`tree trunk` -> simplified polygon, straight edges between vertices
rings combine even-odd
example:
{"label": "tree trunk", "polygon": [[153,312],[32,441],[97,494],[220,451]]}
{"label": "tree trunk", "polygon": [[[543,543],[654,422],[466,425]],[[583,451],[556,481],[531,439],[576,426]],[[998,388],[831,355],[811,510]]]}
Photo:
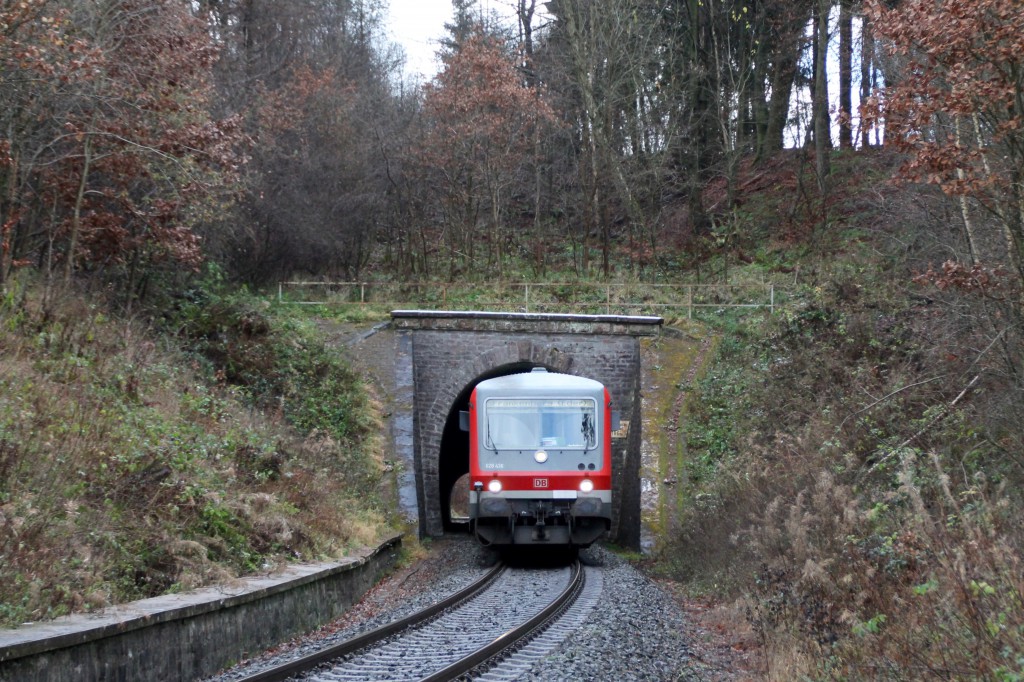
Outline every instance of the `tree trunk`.
{"label": "tree trunk", "polygon": [[71,228],[68,241],[68,247],[64,267],[64,278],[65,284],[69,283],[73,273],[75,256],[81,228],[81,212],[92,159],[92,136],[87,134],[84,142],[82,172],[74,204]]}
{"label": "tree trunk", "polygon": [[525,82],[531,86],[536,85],[537,80],[536,73],[531,63],[533,56],[532,22],[535,11],[536,0],[518,0],[516,11],[519,25],[522,56],[522,62],[521,66],[525,68],[526,77]]}
{"label": "tree trunk", "polygon": [[771,93],[767,108],[767,116],[764,136],[758,156],[758,160],[762,160],[783,149],[784,145],[784,133],[788,117],[790,101],[794,83],[797,73],[797,55],[795,49],[777,54],[778,61],[771,75]]}
{"label": "tree trunk", "polygon": [[7,210],[0,210],[0,294],[6,293],[6,285],[14,257],[14,243],[13,234],[17,219],[18,210],[16,206],[17,195],[18,155],[12,154],[11,162],[5,173],[1,176],[4,180],[0,187],[6,187],[8,196],[0,202],[0,209],[6,204]]}
{"label": "tree trunk", "polygon": [[500,207],[501,191],[496,182],[492,185],[491,194],[491,218],[495,252],[496,265],[499,279],[503,279],[504,275],[504,236],[502,228],[502,224]]}
{"label": "tree trunk", "polygon": [[1018,279],[1018,290],[1024,292],[1024,239],[1021,234],[1024,230],[1024,194],[1020,188],[1024,186],[1024,174],[1017,170],[1015,176],[1011,191],[1015,195],[1016,213],[1012,226],[1006,229],[1010,261],[1017,273]]}
{"label": "tree trunk", "polygon": [[[968,200],[966,195],[961,193],[959,197],[959,206],[967,240],[972,263],[976,264],[980,262],[980,255],[978,251],[977,242],[975,235],[974,228],[970,213]],[[959,114],[954,116],[955,136],[955,140],[957,147],[961,146],[961,122]],[[965,176],[964,168],[958,167],[956,172],[959,180],[963,181]]]}
{"label": "tree trunk", "polygon": [[851,0],[840,0],[839,33],[839,145],[841,149],[850,149],[853,145],[852,122],[852,58],[853,52],[852,37],[853,33],[852,22]]}
{"label": "tree trunk", "polygon": [[710,126],[717,126],[718,118],[711,90],[713,84],[710,75],[715,69],[714,58],[710,36],[710,19],[707,4],[698,0],[691,0],[687,68],[689,75],[687,86],[688,91],[686,100],[691,104],[688,113],[688,135],[689,139],[688,162],[682,166],[687,169],[687,204],[693,231],[697,234],[705,232],[710,228],[710,220],[703,204],[703,189],[711,164],[711,143],[717,132]]}
{"label": "tree trunk", "polygon": [[582,249],[582,271],[587,274],[590,265],[589,242],[590,233],[601,221],[600,171],[599,148],[604,146],[597,140],[599,116],[594,78],[594,64],[596,49],[593,32],[586,33],[585,26],[593,26],[592,13],[596,11],[590,3],[582,2],[565,7],[564,19],[570,46],[573,79],[579,89],[582,101],[581,146],[584,151],[582,158],[587,163],[583,185],[585,192]]}
{"label": "tree trunk", "polygon": [[829,0],[819,0],[817,12],[816,48],[814,58],[814,70],[815,74],[813,100],[814,140],[816,168],[816,177],[818,188],[823,200],[827,194],[827,182],[830,171],[829,152],[831,146],[830,129],[830,117],[828,107],[827,69]]}
{"label": "tree trunk", "polygon": [[[868,18],[865,14],[862,18],[861,78],[860,98],[862,103],[866,102],[872,93],[872,78],[874,43],[872,29]],[[862,148],[870,147],[870,129],[864,124],[862,119],[860,130]]]}
{"label": "tree trunk", "polygon": [[770,83],[770,92],[766,104],[767,109],[763,136],[758,151],[757,160],[762,161],[784,148],[784,134],[788,121],[789,108],[792,92],[798,72],[798,62],[804,40],[804,28],[814,15],[812,2],[782,4],[783,13],[772,23],[771,35],[775,38],[763,48],[769,50],[765,78]]}
{"label": "tree trunk", "polygon": [[535,251],[535,267],[540,274],[544,275],[544,251],[541,238],[542,228],[541,218],[542,206],[542,174],[541,161],[542,151],[540,141],[540,126],[534,128],[534,191],[533,240]]}

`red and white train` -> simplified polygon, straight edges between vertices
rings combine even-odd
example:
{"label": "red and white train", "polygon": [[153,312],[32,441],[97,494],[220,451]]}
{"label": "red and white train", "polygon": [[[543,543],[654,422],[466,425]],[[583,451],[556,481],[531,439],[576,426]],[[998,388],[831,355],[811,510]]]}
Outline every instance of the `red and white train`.
{"label": "red and white train", "polygon": [[470,443],[469,509],[471,529],[482,543],[499,547],[519,545],[549,545],[580,549],[590,545],[611,526],[612,482],[611,432],[617,429],[617,415],[613,416],[610,393],[602,383],[591,379],[536,368],[532,371],[481,381],[472,392],[467,419]]}

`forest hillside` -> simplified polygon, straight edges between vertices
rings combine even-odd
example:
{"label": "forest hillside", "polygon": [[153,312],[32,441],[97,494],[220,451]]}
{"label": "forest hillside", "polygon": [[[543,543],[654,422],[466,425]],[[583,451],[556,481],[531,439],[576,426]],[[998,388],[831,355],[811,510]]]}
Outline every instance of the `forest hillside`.
{"label": "forest hillside", "polygon": [[766,679],[1021,679],[1024,675],[1024,533],[1019,522],[1024,461],[1024,33],[1024,6],[1015,0],[703,0],[699,2],[517,0],[503,16],[474,0],[455,0],[436,75],[423,83],[405,76],[401,48],[387,41],[384,0],[0,0],[0,624],[11,625],[180,589],[290,561],[340,555],[395,528],[379,398],[331,348],[314,316],[375,315],[277,304],[279,281],[410,283],[409,291],[459,286],[473,293],[451,305],[496,299],[510,282],[558,283],[570,299],[576,286],[773,284],[779,296],[774,313],[710,307],[686,322],[709,340],[700,373],[679,389],[681,452],[673,509],[649,558],[649,569],[729,608],[759,641]]}

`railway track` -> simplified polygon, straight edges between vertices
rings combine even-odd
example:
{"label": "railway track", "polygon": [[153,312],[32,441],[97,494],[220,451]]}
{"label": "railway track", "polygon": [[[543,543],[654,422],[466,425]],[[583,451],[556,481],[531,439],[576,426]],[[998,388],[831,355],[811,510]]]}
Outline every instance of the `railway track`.
{"label": "railway track", "polygon": [[[275,682],[299,677],[306,682],[361,682],[387,680],[412,680],[436,682],[482,676],[489,680],[512,679],[584,619],[596,601],[601,588],[600,571],[583,568],[578,561],[572,566],[553,569],[496,567],[475,583],[446,599],[412,615],[304,657],[244,678],[244,682]],[[532,637],[550,627],[552,632],[540,639],[546,644],[530,643]]]}

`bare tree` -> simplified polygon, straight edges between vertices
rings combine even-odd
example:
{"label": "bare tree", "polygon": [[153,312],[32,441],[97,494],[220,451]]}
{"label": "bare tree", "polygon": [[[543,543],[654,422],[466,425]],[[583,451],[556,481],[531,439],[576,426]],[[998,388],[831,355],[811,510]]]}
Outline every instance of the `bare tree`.
{"label": "bare tree", "polygon": [[221,47],[218,77],[222,108],[246,113],[247,131],[254,141],[245,188],[235,220],[210,224],[207,233],[211,248],[241,277],[254,283],[300,271],[353,278],[368,262],[391,197],[395,154],[379,141],[395,138],[391,131],[382,134],[382,122],[395,122],[391,76],[399,64],[383,55],[381,36],[382,4],[373,0],[298,0],[284,4],[267,0],[204,0],[198,8]]}

